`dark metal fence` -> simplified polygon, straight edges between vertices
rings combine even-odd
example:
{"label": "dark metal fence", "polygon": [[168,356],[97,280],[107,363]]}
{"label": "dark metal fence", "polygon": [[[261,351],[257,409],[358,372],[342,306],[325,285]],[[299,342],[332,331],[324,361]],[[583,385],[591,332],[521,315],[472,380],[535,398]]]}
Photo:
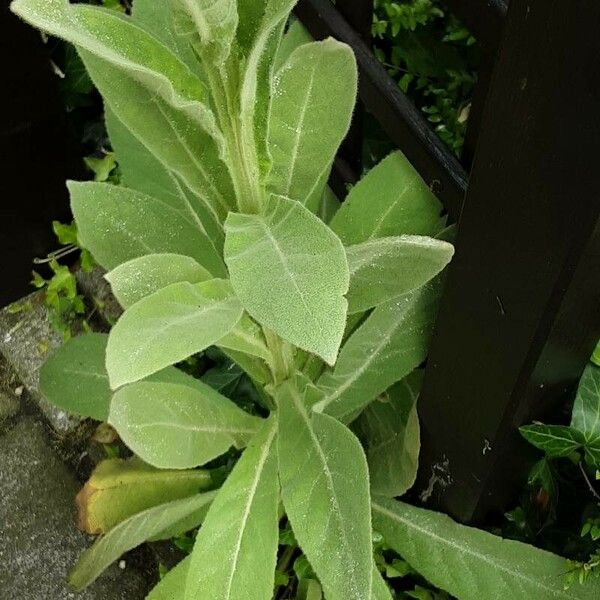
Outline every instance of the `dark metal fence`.
{"label": "dark metal fence", "polygon": [[[507,507],[524,478],[528,465],[528,448],[518,435],[518,426],[548,413],[578,379],[600,335],[600,172],[596,150],[600,135],[600,121],[595,117],[600,103],[600,5],[594,0],[511,0],[509,10],[502,0],[446,0],[450,8],[469,27],[483,48],[483,62],[471,109],[464,156],[459,163],[441,143],[420,114],[376,60],[359,30],[371,23],[372,0],[337,0],[337,8],[328,0],[300,0],[296,13],[316,38],[331,35],[353,46],[360,69],[360,99],[435,191],[453,219],[459,221],[456,255],[450,268],[428,360],[424,385],[419,404],[423,434],[420,472],[416,488],[429,503],[463,521],[476,521]],[[354,161],[345,154],[339,162],[343,168]],[[337,177],[349,173],[337,164]]]}

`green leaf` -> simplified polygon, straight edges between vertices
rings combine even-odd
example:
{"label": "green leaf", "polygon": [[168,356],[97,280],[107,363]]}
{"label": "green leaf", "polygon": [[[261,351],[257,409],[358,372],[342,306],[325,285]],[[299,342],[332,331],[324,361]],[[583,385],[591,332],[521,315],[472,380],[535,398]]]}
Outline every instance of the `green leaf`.
{"label": "green leaf", "polygon": [[274,74],[278,71],[290,57],[294,50],[303,45],[314,41],[311,35],[300,20],[291,17],[291,21],[278,49],[273,66]]}
{"label": "green leaf", "polygon": [[[165,139],[170,139],[170,145],[145,146],[148,142],[143,134],[140,141],[134,134],[115,114],[106,103],[105,108],[105,119],[111,143],[117,157],[122,174],[122,182],[125,186],[142,192],[167,204],[195,227],[199,235],[206,239],[204,243],[212,247],[209,253],[221,256],[224,237],[220,220],[205,205],[205,201],[186,184],[182,175],[168,166],[168,162],[162,157],[162,153],[173,152],[177,147],[177,132],[166,128],[171,127],[170,122],[154,123],[152,132],[162,131]],[[209,158],[205,155],[202,160],[207,162]],[[191,164],[189,157],[185,165]],[[203,187],[204,193],[209,188]],[[139,117],[139,112],[134,114]]]}
{"label": "green leaf", "polygon": [[351,191],[346,200],[331,222],[331,226],[346,246],[357,244],[376,238],[407,234],[433,236],[443,228],[444,221],[441,217],[442,206],[434,195],[402,153],[394,152],[372,169]]}
{"label": "green leaf", "polygon": [[373,584],[372,589],[371,600],[393,600],[391,592],[381,574],[375,565],[373,568]]}
{"label": "green leaf", "polygon": [[299,203],[285,198],[272,196],[265,216],[230,213],[226,223],[225,261],[229,269],[232,285],[243,306],[260,324],[269,328],[286,340],[303,349],[317,354],[331,364],[335,361],[344,331],[347,303],[343,296],[347,292],[349,282],[347,263],[344,250],[338,238],[322,222]]}
{"label": "green leaf", "polygon": [[110,284],[113,293],[123,308],[128,308],[143,298],[171,284],[181,282],[198,283],[212,279],[212,275],[203,267],[190,257],[181,255],[165,254],[151,254],[133,259],[120,265],[104,276]]}
{"label": "green leaf", "polygon": [[263,427],[241,457],[216,498],[197,537],[191,560],[185,595],[186,600],[269,600],[273,593],[278,537],[278,503],[279,499],[276,458],[273,446],[277,430],[275,421],[271,419]]}
{"label": "green leaf", "polygon": [[92,418],[104,422],[108,417],[111,393],[105,366],[105,354],[108,335],[96,333],[90,333],[72,338],[49,358],[42,367],[40,373],[40,389],[44,397],[52,404],[70,413]]}
{"label": "green leaf", "polygon": [[240,53],[245,59],[240,94],[240,127],[243,152],[257,152],[249,162],[259,164],[259,172],[251,175],[263,178],[270,169],[271,161],[267,140],[272,89],[274,59],[280,44],[285,24],[290,13],[297,0],[237,0],[239,23],[237,33],[237,42]]}
{"label": "green leaf", "polygon": [[213,280],[197,284],[183,282],[173,284],[146,297],[125,311],[110,333],[106,355],[106,363],[112,389],[137,381],[170,365],[185,359],[215,343],[234,328],[242,316],[242,308],[224,280]]}
{"label": "green leaf", "polygon": [[598,342],[598,343],[591,358],[591,360],[595,365],[600,366],[600,342]]}
{"label": "green leaf", "polygon": [[327,415],[316,413],[309,417],[302,394],[295,383],[288,381],[277,390],[279,421],[278,454],[280,476],[284,506],[297,540],[319,578],[328,600],[363,600],[371,597],[373,567],[368,469],[363,450],[355,436],[343,425]]}
{"label": "green leaf", "polygon": [[502,539],[484,531],[457,524],[446,516],[389,499],[375,497],[372,504],[374,528],[384,536],[386,543],[403,557],[432,584],[463,600],[477,600],[490,598],[590,600],[597,597],[600,589],[596,582],[591,585],[574,587],[566,591],[562,588],[566,566],[565,559],[550,553],[516,541]]}
{"label": "green leaf", "polygon": [[383,395],[369,404],[354,424],[354,430],[365,448],[369,469],[372,493],[393,497],[401,496],[412,487],[416,478],[420,445],[420,431],[416,403],[422,380],[422,371],[415,371],[402,381],[396,384]]}
{"label": "green leaf", "polygon": [[451,260],[454,250],[451,244],[431,238],[405,235],[406,236],[381,238],[348,247],[346,251],[350,273],[350,287],[347,295],[350,314],[364,311],[422,286],[436,276]]}
{"label": "green leaf", "polygon": [[232,44],[235,37],[238,21],[236,0],[174,0],[176,11],[176,21],[179,33],[196,51],[198,55],[218,65],[224,63],[230,53]]}
{"label": "green leaf", "polygon": [[239,352],[252,356],[260,358],[268,362],[272,362],[273,358],[271,353],[267,346],[262,330],[248,315],[244,314],[239,322],[231,332],[219,340],[218,346],[224,350]]}
{"label": "green leaf", "polygon": [[136,191],[110,184],[69,182],[68,186],[71,194],[71,204],[78,228],[79,237],[83,245],[91,251],[97,261],[108,270],[134,258],[155,253],[174,253],[191,257],[216,276],[226,274],[222,260],[206,237],[188,220],[166,203]]}
{"label": "green leaf", "polygon": [[579,383],[572,414],[571,428],[581,432],[586,446],[600,447],[600,367],[590,363],[586,368]]}
{"label": "green leaf", "polygon": [[111,405],[109,420],[125,443],[136,455],[155,467],[171,469],[184,469],[202,465],[226,452],[231,447],[242,448],[260,427],[261,419],[251,416],[239,408],[231,401],[200,381],[193,379],[193,387],[176,383],[140,382],[123,387],[115,393]]}
{"label": "green leaf", "polygon": [[156,506],[137,514],[122,522],[104,536],[100,538],[81,556],[70,575],[69,583],[75,590],[80,591],[89,585],[113,562],[126,552],[138,546],[148,540],[165,538],[176,529],[189,530],[201,523],[209,506],[217,492],[207,492]]}
{"label": "green leaf", "polygon": [[184,598],[185,590],[185,586],[191,560],[189,555],[167,573],[164,577],[151,591],[146,597],[146,600],[179,600]]}
{"label": "green leaf", "polygon": [[325,392],[325,399],[317,404],[315,408],[346,422],[357,416],[358,412],[393,384],[412,372],[426,357],[437,308],[440,286],[437,279],[426,286],[377,307],[345,343],[334,368],[324,373],[318,380],[318,387]]}
{"label": "green leaf", "polygon": [[177,471],[156,469],[135,458],[127,460],[111,459],[102,461],[94,470],[90,478],[76,497],[78,509],[78,527],[90,534],[105,533],[121,522],[139,512],[167,502],[191,496],[211,486],[212,482],[210,472],[199,470]]}
{"label": "green leaf", "polygon": [[569,455],[580,447],[583,441],[576,431],[570,427],[564,426],[541,425],[534,425],[524,426],[519,429],[521,434],[529,443],[542,450],[550,457],[563,457]]}
{"label": "green leaf", "polygon": [[269,191],[301,202],[313,212],[317,211],[326,183],[326,179],[336,152],[348,130],[356,98],[357,82],[357,69],[353,52],[350,47],[333,39],[320,42],[314,42],[302,45],[294,51],[275,77],[270,117],[269,140],[269,150],[273,160],[273,166],[269,179]]}

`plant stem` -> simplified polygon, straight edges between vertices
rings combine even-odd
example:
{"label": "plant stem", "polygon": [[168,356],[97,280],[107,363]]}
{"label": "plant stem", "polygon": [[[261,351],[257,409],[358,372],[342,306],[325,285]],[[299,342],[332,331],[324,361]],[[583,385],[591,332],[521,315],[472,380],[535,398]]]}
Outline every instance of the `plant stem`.
{"label": "plant stem", "polygon": [[599,501],[600,501],[600,495],[597,493],[590,480],[581,461],[579,463],[579,467],[582,474],[592,495]]}

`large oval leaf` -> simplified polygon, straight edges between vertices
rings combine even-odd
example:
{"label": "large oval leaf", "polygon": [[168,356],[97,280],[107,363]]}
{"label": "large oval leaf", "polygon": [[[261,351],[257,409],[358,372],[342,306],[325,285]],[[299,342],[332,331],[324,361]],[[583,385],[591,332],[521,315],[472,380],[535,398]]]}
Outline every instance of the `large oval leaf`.
{"label": "large oval leaf", "polygon": [[357,416],[363,408],[393,384],[413,371],[426,357],[436,312],[440,286],[439,281],[435,280],[426,286],[377,307],[345,343],[335,367],[321,376],[317,384],[325,393],[325,398],[315,406],[315,410],[323,411],[346,422]]}
{"label": "large oval leaf", "polygon": [[141,300],[126,311],[111,331],[106,352],[106,364],[112,389],[137,381],[170,365],[180,361],[212,345],[232,330],[242,317],[243,309],[224,280],[212,280],[198,284],[184,282],[173,284]]}
{"label": "large oval leaf", "polygon": [[108,418],[110,400],[112,395],[105,366],[105,355],[108,336],[104,334],[90,333],[80,336],[74,337],[52,354],[42,367],[40,373],[40,389],[45,398],[51,403],[71,413],[103,421]]}
{"label": "large oval leaf", "polygon": [[198,380],[194,380],[193,387],[174,383],[140,382],[123,387],[115,393],[111,405],[109,420],[129,448],[142,459],[153,466],[165,469],[184,469],[202,465],[226,452],[232,446],[239,448],[244,447],[252,436],[260,427],[262,420],[246,413],[228,399]]}
{"label": "large oval leaf", "polygon": [[273,446],[277,430],[275,421],[271,419],[255,437],[238,462],[217,496],[196,539],[188,574],[185,600],[270,600],[273,594],[274,576],[278,538],[278,504],[279,500],[276,457]]}
{"label": "large oval leaf", "polygon": [[68,186],[71,194],[71,205],[82,244],[91,251],[97,261],[108,270],[130,260],[152,253],[174,253],[191,257],[216,276],[226,273],[221,258],[206,236],[184,216],[164,202],[133,190],[108,184],[70,182]]}
{"label": "large oval leaf", "polygon": [[319,578],[328,600],[364,600],[371,597],[373,570],[369,484],[367,464],[360,442],[345,426],[327,415],[316,413],[309,417],[303,396],[294,382],[288,382],[279,388],[277,396],[279,420],[278,455],[280,476],[284,506],[297,540]]}
{"label": "large oval leaf", "polygon": [[82,554],[70,575],[69,580],[70,585],[77,590],[81,590],[88,586],[113,562],[126,552],[151,539],[167,538],[175,535],[175,531],[182,533],[200,524],[217,492],[207,492],[205,493],[159,505],[139,513],[122,522],[94,543],[92,547]]}
{"label": "large oval leaf", "polygon": [[364,243],[351,246],[346,249],[350,274],[350,286],[347,296],[349,304],[348,312],[351,314],[367,310],[422,286],[435,277],[450,261],[454,252],[453,245],[425,236],[403,236],[374,239]]}
{"label": "large oval leaf", "polygon": [[447,516],[389,499],[377,497],[373,499],[373,525],[384,537],[387,544],[395,550],[430,582],[461,600],[500,599],[588,600],[597,599],[600,595],[600,586],[597,581],[591,580],[588,585],[574,585],[568,590],[563,589],[566,560],[553,554],[516,541],[506,540],[481,530],[457,524]]}
{"label": "large oval leaf", "polygon": [[285,198],[271,196],[265,216],[230,213],[226,223],[225,257],[234,290],[247,311],[256,320],[296,346],[319,355],[331,365],[335,361],[344,330],[347,303],[344,297],[349,285],[348,268],[345,253],[340,241],[326,225],[299,203]]}
{"label": "large oval leaf", "polygon": [[356,98],[357,86],[357,70],[354,55],[350,47],[333,39],[320,42],[314,42],[302,45],[293,52],[275,77],[270,117],[269,138],[269,150],[273,159],[273,166],[269,180],[269,188],[272,192],[300,202],[316,213],[326,182],[326,178],[337,150],[348,130]]}
{"label": "large oval leaf", "polygon": [[129,261],[120,265],[105,275],[105,279],[110,283],[113,293],[123,308],[128,308],[143,298],[171,284],[181,282],[197,283],[214,278],[207,270],[190,257],[176,254],[149,254]]}
{"label": "large oval leaf", "polygon": [[382,161],[365,176],[357,185],[353,187],[346,200],[331,222],[331,227],[346,245],[358,244],[375,238],[408,234],[430,236],[437,234],[443,227],[444,221],[441,217],[442,207],[438,200],[401,152],[394,152]]}

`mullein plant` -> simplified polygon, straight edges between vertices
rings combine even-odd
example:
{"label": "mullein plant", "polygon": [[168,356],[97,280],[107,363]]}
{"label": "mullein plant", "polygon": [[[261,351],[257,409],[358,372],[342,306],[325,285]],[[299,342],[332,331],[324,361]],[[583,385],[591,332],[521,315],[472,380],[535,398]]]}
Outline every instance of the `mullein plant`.
{"label": "mullein plant", "polygon": [[[69,579],[74,588],[83,589],[124,552],[148,540],[165,539],[200,526],[192,554],[168,574],[149,595],[149,599],[268,600],[273,596],[279,521],[285,515],[328,600],[380,600],[393,598],[373,559],[372,526],[422,574],[459,597],[566,598],[554,580],[561,558],[452,523],[449,518],[393,500],[414,483],[419,429],[413,408],[420,377],[413,372],[425,359],[439,292],[439,275],[453,255],[453,247],[444,240],[442,207],[400,152],[392,153],[355,186],[340,209],[326,186],[334,156],[349,127],[357,91],[357,68],[351,48],[332,39],[314,43],[297,22],[286,28],[295,0],[134,0],[132,17],[66,0],[14,0],[11,10],[31,24],[74,45],[105,102],[107,127],[122,170],[122,184],[68,183],[80,240],[102,267],[124,312],[108,336],[94,333],[74,338],[48,360],[41,374],[41,386],[49,400],[74,413],[110,423],[138,458],[114,462],[95,473],[80,501],[101,493],[111,500],[94,517],[94,531],[105,533],[79,560]],[[174,365],[214,345],[249,374],[265,407],[260,415],[252,414]],[[221,487],[211,491],[202,467],[233,448],[242,454]],[[121,487],[130,495],[118,501]]]}

